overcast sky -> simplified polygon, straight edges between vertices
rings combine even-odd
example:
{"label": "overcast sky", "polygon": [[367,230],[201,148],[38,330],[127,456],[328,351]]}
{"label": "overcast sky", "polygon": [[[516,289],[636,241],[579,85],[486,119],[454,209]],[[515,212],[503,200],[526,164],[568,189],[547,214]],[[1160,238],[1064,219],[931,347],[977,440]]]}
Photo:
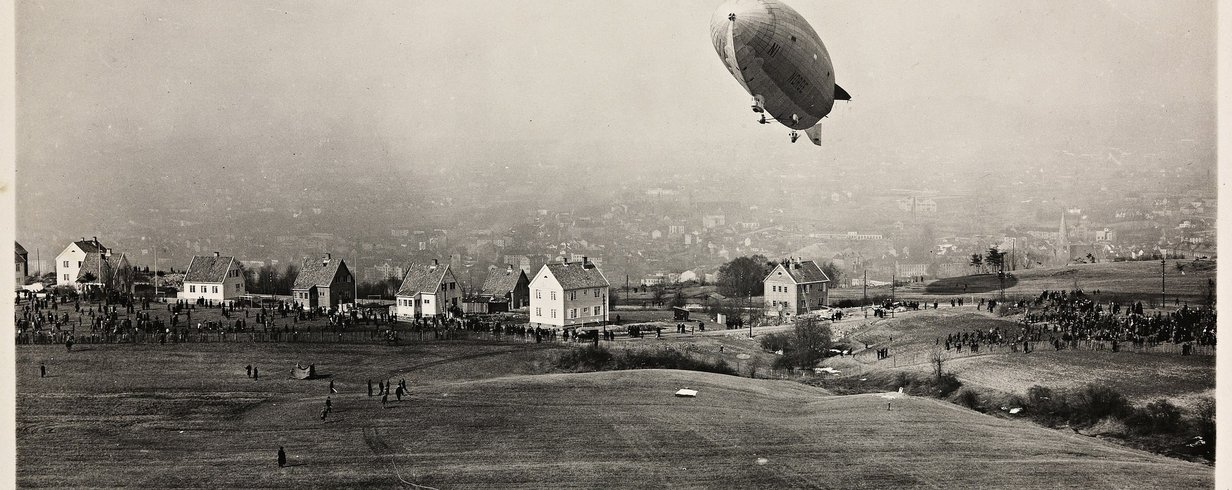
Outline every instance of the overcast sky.
{"label": "overcast sky", "polygon": [[[1202,145],[1214,146],[1215,58],[1215,2],[1170,0],[1121,2],[1061,0],[795,1],[789,3],[811,22],[830,52],[838,82],[854,99],[838,105],[824,124],[823,147],[787,143],[787,128],[756,125],[745,92],[724,68],[710,44],[708,22],[720,1],[543,1],[359,2],[202,1],[19,2],[17,15],[18,67],[18,175],[23,193],[92,168],[134,173],[169,172],[188,164],[214,168],[338,161],[382,168],[501,160],[514,165],[545,161],[652,162],[678,166],[759,161],[815,160],[835,165],[858,160],[865,148],[886,144],[921,147],[931,141],[995,139],[1011,135],[1056,139],[1058,131],[1079,141],[1116,142],[1118,134],[1139,142],[1155,128],[1180,128]],[[1085,121],[1097,121],[1090,136]]]}

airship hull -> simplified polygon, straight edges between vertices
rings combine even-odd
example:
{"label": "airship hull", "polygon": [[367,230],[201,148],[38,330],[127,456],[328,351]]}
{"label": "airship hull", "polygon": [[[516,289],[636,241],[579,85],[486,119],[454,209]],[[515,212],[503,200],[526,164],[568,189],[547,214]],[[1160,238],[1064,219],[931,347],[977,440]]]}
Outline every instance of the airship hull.
{"label": "airship hull", "polygon": [[720,6],[711,20],[711,33],[714,47],[729,71],[772,117],[795,131],[811,128],[832,110],[835,98],[835,79],[829,54],[817,33],[806,20],[790,7],[776,0],[731,0]]}

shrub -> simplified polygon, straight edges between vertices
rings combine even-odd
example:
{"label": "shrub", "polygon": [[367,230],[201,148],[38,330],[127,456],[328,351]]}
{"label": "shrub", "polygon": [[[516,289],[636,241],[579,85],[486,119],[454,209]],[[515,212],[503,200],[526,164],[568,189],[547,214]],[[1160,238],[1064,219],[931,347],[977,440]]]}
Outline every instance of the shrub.
{"label": "shrub", "polygon": [[1176,431],[1180,425],[1182,413],[1178,407],[1165,399],[1158,399],[1141,408],[1133,410],[1125,420],[1127,426],[1138,433],[1171,432]]}
{"label": "shrub", "polygon": [[1067,399],[1072,408],[1069,418],[1069,423],[1073,426],[1090,426],[1102,419],[1109,417],[1123,418],[1132,413],[1132,407],[1124,395],[1111,388],[1092,384],[1088,384],[1071,395]]}
{"label": "shrub", "polygon": [[568,350],[558,356],[556,362],[557,368],[570,371],[582,372],[616,370],[649,369],[678,369],[732,375],[736,375],[736,370],[723,360],[709,361],[695,358],[679,350],[668,348],[649,350],[625,350],[614,353],[606,348],[594,345]]}
{"label": "shrub", "polygon": [[768,352],[776,352],[781,350],[785,352],[789,348],[791,341],[790,336],[786,333],[772,333],[770,334],[762,335],[760,339],[760,344],[763,349]]}
{"label": "shrub", "polygon": [[956,394],[954,402],[958,404],[977,411],[982,409],[983,404],[978,394],[974,390],[964,388]]}

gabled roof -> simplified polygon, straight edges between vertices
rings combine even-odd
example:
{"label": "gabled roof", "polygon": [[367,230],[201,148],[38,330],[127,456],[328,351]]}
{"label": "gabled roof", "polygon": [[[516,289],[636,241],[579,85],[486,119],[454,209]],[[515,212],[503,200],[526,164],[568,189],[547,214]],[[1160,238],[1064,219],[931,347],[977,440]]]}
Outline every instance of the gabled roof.
{"label": "gabled roof", "polygon": [[225,280],[227,272],[230,268],[233,258],[229,257],[201,256],[194,256],[184,277],[183,282],[206,283],[220,283]]}
{"label": "gabled roof", "polygon": [[[798,284],[822,282],[829,282],[830,280],[814,261],[808,260],[809,261],[791,262],[784,264],[780,264],[775,269],[783,268],[794,281]],[[770,278],[769,274],[764,280]],[[771,275],[775,273],[772,269]]]}
{"label": "gabled roof", "polygon": [[96,240],[82,240],[72,242],[84,252],[88,254],[97,253],[105,253],[108,249]]}
{"label": "gabled roof", "polygon": [[19,243],[15,242],[15,254],[24,256],[28,255],[28,251],[22,246]]}
{"label": "gabled roof", "polygon": [[398,291],[395,296],[411,296],[421,293],[433,294],[439,290],[449,269],[447,264],[440,265],[412,264],[407,268],[407,272]]}
{"label": "gabled roof", "polygon": [[89,253],[83,258],[76,280],[84,278],[87,273],[92,274],[95,278],[88,283],[102,283],[106,281],[106,275],[109,268],[103,269],[104,258],[102,254],[98,253]]}
{"label": "gabled roof", "polygon": [[343,259],[331,259],[327,260],[323,259],[315,260],[306,260],[301,263],[301,267],[299,273],[294,282],[292,289],[308,289],[314,286],[321,287],[329,287],[334,281],[343,263]]}
{"label": "gabled roof", "polygon": [[575,263],[570,264],[560,263],[553,263],[546,266],[550,272],[561,285],[564,290],[605,287],[610,285],[599,269],[592,264]]}
{"label": "gabled roof", "polygon": [[503,295],[515,289],[521,278],[526,276],[521,269],[514,269],[511,271],[507,269],[496,269],[491,271],[480,290],[480,294],[487,295]]}

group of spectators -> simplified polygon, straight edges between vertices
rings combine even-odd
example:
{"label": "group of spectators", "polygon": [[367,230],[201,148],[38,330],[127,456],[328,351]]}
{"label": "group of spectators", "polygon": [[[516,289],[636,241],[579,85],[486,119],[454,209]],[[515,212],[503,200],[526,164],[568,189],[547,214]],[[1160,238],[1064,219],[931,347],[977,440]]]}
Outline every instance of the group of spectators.
{"label": "group of spectators", "polygon": [[1187,303],[1171,311],[1157,310],[1149,314],[1145,312],[1142,303],[1097,302],[1081,290],[1068,291],[1045,291],[1031,303],[1022,319],[1023,331],[1035,340],[1042,340],[1046,337],[1056,349],[1080,341],[1110,342],[1118,345],[1123,342],[1132,343],[1135,347],[1152,346],[1164,343],[1214,346],[1216,339],[1216,313],[1212,307],[1191,308]]}

